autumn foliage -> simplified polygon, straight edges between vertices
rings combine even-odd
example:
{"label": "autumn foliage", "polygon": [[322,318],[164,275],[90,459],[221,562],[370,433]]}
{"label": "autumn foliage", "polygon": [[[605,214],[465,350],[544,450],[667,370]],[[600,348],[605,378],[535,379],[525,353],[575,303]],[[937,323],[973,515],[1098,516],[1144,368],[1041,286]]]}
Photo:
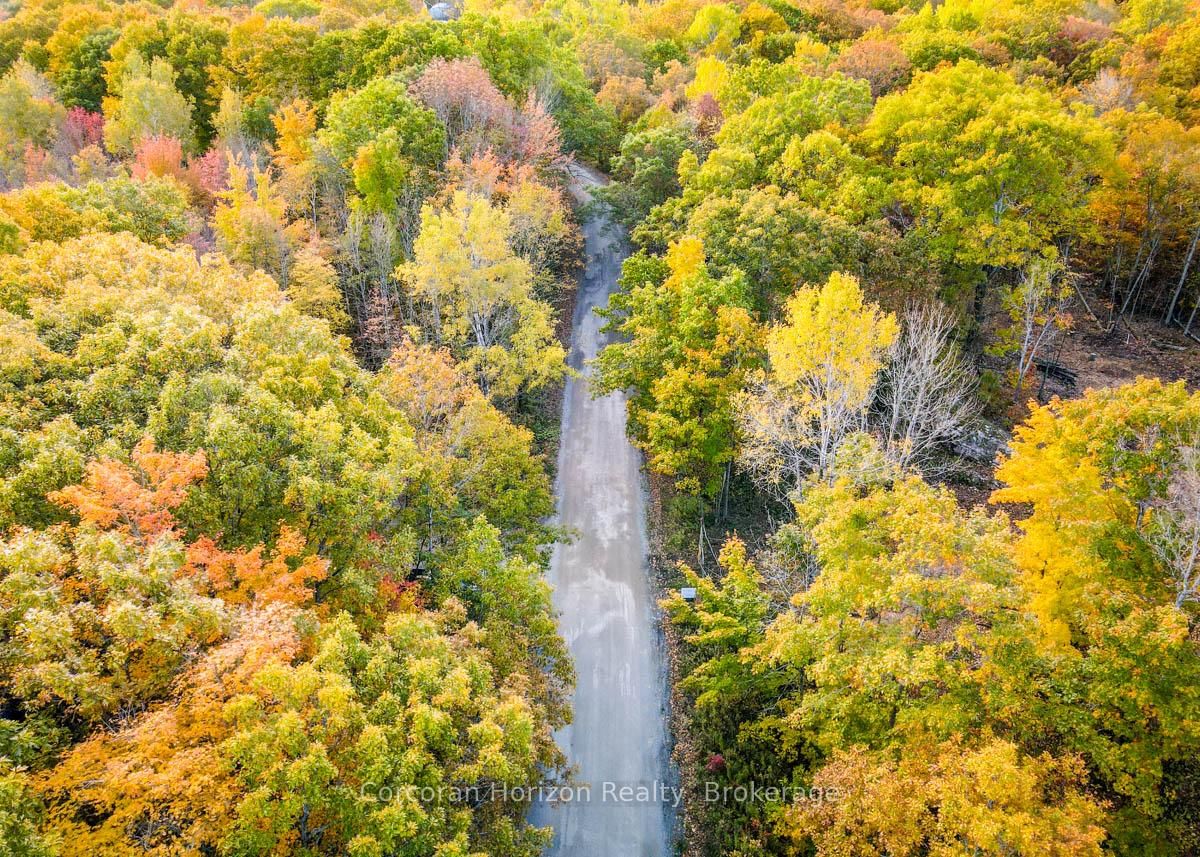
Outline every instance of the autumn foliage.
{"label": "autumn foliage", "polygon": [[[1186,0],[822,0],[470,3],[435,21],[425,4],[321,0],[131,3],[24,1],[7,5],[0,21],[0,855],[407,855],[533,857],[546,845],[521,801],[380,800],[422,786],[535,786],[567,776],[552,735],[569,721],[572,672],[543,573],[557,539],[550,475],[569,327],[601,325],[602,353],[578,372],[598,395],[617,395],[652,480],[654,547],[698,597],[664,601],[675,658],[686,855],[1184,855],[1200,853],[1200,436],[1200,399],[1183,384],[1152,378],[1085,392],[1071,350],[1095,348],[1137,376],[1148,352],[1188,376],[1200,304],[1200,16]],[[835,791],[837,800],[732,803],[702,800],[705,783]],[[581,222],[606,207],[621,255],[584,260]],[[598,320],[573,313],[575,290],[606,288],[620,261],[620,279]]]}
{"label": "autumn foliage", "polygon": [[150,543],[162,536],[176,536],[176,522],[172,512],[186,499],[187,488],[208,474],[205,453],[179,454],[156,452],[152,438],[145,438],[131,451],[132,467],[110,459],[102,459],[87,466],[83,483],[50,493],[50,499],[74,512],[82,523],[127,534],[144,543]]}

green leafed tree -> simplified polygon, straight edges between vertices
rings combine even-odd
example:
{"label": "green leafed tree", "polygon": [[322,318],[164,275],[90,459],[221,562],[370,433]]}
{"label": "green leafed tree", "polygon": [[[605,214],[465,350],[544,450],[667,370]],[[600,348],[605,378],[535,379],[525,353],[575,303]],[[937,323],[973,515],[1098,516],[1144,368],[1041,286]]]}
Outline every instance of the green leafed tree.
{"label": "green leafed tree", "polygon": [[[1035,85],[1017,83],[1010,74],[967,60],[917,75],[910,87],[880,99],[863,133],[864,141],[894,170],[894,193],[912,212],[915,226],[930,233],[931,247],[942,260],[989,269],[1018,267],[1051,243],[1065,245],[1090,235],[1092,224],[1086,204],[1096,178],[1113,159],[1112,144],[1105,130],[1082,108],[1066,108],[1055,94]],[[976,305],[977,315],[982,311],[983,289],[980,285]]]}
{"label": "green leafed tree", "polygon": [[192,121],[193,105],[175,88],[176,72],[165,59],[156,58],[148,62],[136,51],[125,59],[115,85],[103,102],[105,121],[104,137],[106,146],[112,151],[124,154],[131,153],[143,139],[156,135],[173,137],[190,147],[194,140]]}
{"label": "green leafed tree", "polygon": [[759,358],[759,331],[750,311],[750,294],[745,278],[737,274],[717,279],[706,270],[703,244],[691,237],[672,245],[664,262],[637,255],[626,263],[622,278],[624,290],[613,297],[607,312],[608,328],[623,337],[604,349],[597,361],[597,392],[628,389],[629,431],[646,453],[651,470],[673,477],[684,492],[715,499],[726,483],[738,442],[732,401]]}
{"label": "green leafed tree", "polygon": [[345,169],[352,169],[361,149],[369,145],[379,146],[378,137],[384,134],[396,157],[402,156],[414,166],[431,169],[437,165],[445,150],[444,132],[434,113],[410,99],[403,83],[393,77],[381,77],[356,90],[339,93],[332,98],[318,139]]}

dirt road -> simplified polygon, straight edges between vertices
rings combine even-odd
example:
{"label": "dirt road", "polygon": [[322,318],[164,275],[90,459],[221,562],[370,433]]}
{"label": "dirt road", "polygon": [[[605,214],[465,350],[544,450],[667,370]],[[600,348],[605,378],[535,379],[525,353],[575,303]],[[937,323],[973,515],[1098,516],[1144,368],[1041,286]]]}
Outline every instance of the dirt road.
{"label": "dirt road", "polygon": [[[581,787],[572,800],[536,805],[530,816],[535,823],[555,827],[555,842],[546,854],[574,857],[667,857],[671,834],[673,797],[666,738],[666,680],[654,600],[647,576],[645,498],[639,455],[625,437],[625,399],[620,393],[593,400],[587,387],[588,363],[606,341],[593,308],[604,306],[614,289],[624,255],[624,241],[604,216],[584,223],[587,263],[575,312],[570,363],[582,375],[566,384],[556,491],[559,521],[577,534],[571,543],[556,547],[548,575],[560,615],[559,626],[574,659],[577,676],[573,724],[557,736]],[[573,192],[582,199],[602,178],[575,166]]]}

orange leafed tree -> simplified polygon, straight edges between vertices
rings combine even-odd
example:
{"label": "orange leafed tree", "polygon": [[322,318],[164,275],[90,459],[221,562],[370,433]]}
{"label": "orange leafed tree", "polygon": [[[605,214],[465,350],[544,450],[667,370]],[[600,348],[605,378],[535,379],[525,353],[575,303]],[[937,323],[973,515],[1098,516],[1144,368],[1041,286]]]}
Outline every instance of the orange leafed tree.
{"label": "orange leafed tree", "polygon": [[265,560],[263,545],[258,545],[249,550],[223,551],[210,536],[202,537],[188,547],[186,571],[204,578],[212,592],[231,604],[261,603],[270,602],[300,606],[310,603],[314,595],[312,585],[328,577],[329,561],[315,555],[303,556],[306,542],[301,532],[282,524],[274,550]]}
{"label": "orange leafed tree", "polygon": [[[103,530],[114,529],[147,545],[161,537],[179,538],[174,511],[185,501],[188,488],[207,476],[206,456],[202,450],[191,453],[158,452],[152,439],[145,438],[133,449],[132,466],[108,457],[88,464],[83,482],[52,493],[50,498],[77,513],[83,523]],[[232,604],[276,602],[298,606],[312,602],[312,585],[328,577],[329,561],[315,555],[304,556],[306,540],[300,531],[282,524],[273,550],[266,556],[262,544],[247,550],[225,551],[218,546],[219,536],[204,535],[186,547],[187,561],[180,573],[203,579],[210,593]]]}
{"label": "orange leafed tree", "polygon": [[242,794],[237,779],[221,756],[220,747],[232,732],[223,712],[230,699],[251,689],[256,676],[270,663],[288,663],[300,653],[302,644],[290,613],[280,607],[242,614],[237,635],[209,651],[178,682],[179,697],[144,714],[119,732],[100,731],[72,750],[40,780],[41,791],[49,806],[52,827],[62,835],[63,855],[127,854],[135,851],[155,855],[198,853],[216,849],[233,819],[234,808]]}
{"label": "orange leafed tree", "polygon": [[101,528],[114,528],[147,542],[161,535],[174,533],[177,522],[172,512],[186,500],[187,489],[207,475],[207,464],[204,452],[184,453],[157,452],[153,439],[146,437],[132,450],[133,467],[108,457],[88,464],[83,484],[68,487],[50,494],[51,499],[78,514],[82,522]]}

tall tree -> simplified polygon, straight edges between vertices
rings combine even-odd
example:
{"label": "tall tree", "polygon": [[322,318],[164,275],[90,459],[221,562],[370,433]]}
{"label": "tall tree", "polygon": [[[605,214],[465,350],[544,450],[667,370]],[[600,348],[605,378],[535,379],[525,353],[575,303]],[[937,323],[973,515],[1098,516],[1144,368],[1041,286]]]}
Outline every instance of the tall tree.
{"label": "tall tree", "polygon": [[744,442],[739,458],[763,486],[785,495],[801,486],[810,473],[818,480],[831,480],[841,464],[837,458],[847,436],[864,427],[882,363],[899,330],[895,317],[865,300],[856,278],[835,272],[822,287],[803,287],[788,301],[786,320],[768,330],[766,341],[768,369],[756,377],[736,402]]}
{"label": "tall tree", "polygon": [[716,279],[707,272],[702,242],[687,237],[671,246],[665,259],[665,276],[659,281],[657,265],[637,256],[627,263],[622,278],[627,289],[614,296],[606,313],[608,328],[628,339],[606,347],[597,361],[597,392],[630,389],[629,411],[630,431],[647,454],[650,469],[675,478],[677,486],[689,493],[717,500],[725,485],[736,448],[736,430],[732,401],[758,357],[759,333],[749,310],[750,301],[745,278],[737,275]]}
{"label": "tall tree", "polygon": [[473,372],[481,388],[490,395],[505,399],[563,376],[566,354],[553,335],[553,310],[532,294],[533,277],[528,264],[510,249],[511,221],[506,211],[479,197],[457,190],[445,206],[426,205],[422,210],[421,231],[415,243],[413,260],[397,269],[396,275],[405,283],[412,298],[424,307],[423,320],[432,342],[447,345]]}
{"label": "tall tree", "polygon": [[[1018,84],[1009,74],[966,60],[918,75],[908,89],[881,98],[864,131],[865,142],[894,168],[897,196],[914,210],[916,225],[932,234],[932,246],[943,259],[988,269],[1018,267],[1049,244],[1068,244],[1088,235],[1093,224],[1085,208],[1095,179],[1112,159],[1112,142],[1102,126],[1079,110],[1067,110],[1053,94],[1034,86]],[[976,318],[982,319],[986,281],[976,291]]]}
{"label": "tall tree", "polygon": [[195,140],[192,125],[192,106],[176,88],[176,72],[166,60],[157,57],[148,63],[140,53],[133,52],[124,60],[115,85],[104,100],[105,127],[104,136],[106,146],[111,150],[120,153],[132,152],[143,139],[155,135],[170,136],[184,143],[185,148],[191,148]]}

